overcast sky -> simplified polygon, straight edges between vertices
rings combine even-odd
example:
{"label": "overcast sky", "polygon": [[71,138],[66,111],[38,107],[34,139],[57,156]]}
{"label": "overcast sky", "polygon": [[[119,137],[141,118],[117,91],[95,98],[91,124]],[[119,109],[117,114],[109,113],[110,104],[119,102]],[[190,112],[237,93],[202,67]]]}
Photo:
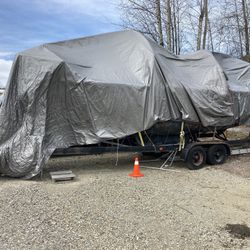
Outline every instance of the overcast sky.
{"label": "overcast sky", "polygon": [[5,86],[11,65],[16,53],[23,50],[48,42],[63,40],[112,31],[119,30],[119,13],[116,6],[120,0],[0,0],[0,87]]}

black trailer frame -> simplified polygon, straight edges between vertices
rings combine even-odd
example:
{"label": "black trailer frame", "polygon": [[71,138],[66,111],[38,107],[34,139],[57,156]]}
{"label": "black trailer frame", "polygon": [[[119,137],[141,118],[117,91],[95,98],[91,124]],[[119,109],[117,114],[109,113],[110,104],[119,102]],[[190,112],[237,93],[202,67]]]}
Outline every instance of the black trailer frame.
{"label": "black trailer frame", "polygon": [[179,144],[166,144],[150,146],[133,146],[121,145],[117,144],[117,146],[100,146],[96,145],[92,146],[93,145],[85,146],[77,146],[71,147],[64,149],[56,149],[53,154],[53,156],[63,156],[84,155],[101,154],[106,153],[113,153],[118,151],[121,152],[128,152],[149,153],[162,153],[177,150],[179,146]]}
{"label": "black trailer frame", "polygon": [[[52,156],[92,155],[108,153],[126,152],[130,152],[146,154],[155,154],[159,156],[159,154],[165,155],[167,157],[174,157],[178,156],[178,158],[188,163],[188,168],[194,170],[200,169],[207,163],[212,165],[224,163],[228,156],[232,155],[250,153],[250,138],[241,140],[228,141],[222,129],[218,131],[214,128],[207,129],[202,132],[191,132],[188,123],[184,129],[184,122],[179,122],[180,126],[180,134],[172,136],[172,140],[175,143],[161,143],[164,142],[170,142],[171,140],[165,133],[161,138],[161,140],[151,140],[146,131],[142,131],[146,134],[144,139],[147,139],[147,143],[144,143],[141,132],[119,139],[105,140],[97,144],[80,146],[73,146],[68,148],[55,150]],[[171,163],[173,162],[171,158]]]}
{"label": "black trailer frame", "polygon": [[64,156],[87,155],[92,155],[109,153],[122,152],[148,153],[159,153],[171,155],[172,151],[174,156],[178,155],[180,159],[188,163],[188,168],[194,170],[199,169],[203,167],[205,163],[211,164],[211,165],[224,163],[228,156],[232,155],[250,153],[250,139],[238,140],[233,141],[229,141],[225,138],[220,137],[220,140],[210,135],[206,138],[209,140],[203,140],[199,141],[199,139],[191,142],[187,142],[182,150],[179,150],[180,143],[167,144],[139,145],[126,145],[113,142],[106,142],[98,144],[92,145],[79,146],[75,146],[63,149],[56,149],[53,154],[52,157]]}

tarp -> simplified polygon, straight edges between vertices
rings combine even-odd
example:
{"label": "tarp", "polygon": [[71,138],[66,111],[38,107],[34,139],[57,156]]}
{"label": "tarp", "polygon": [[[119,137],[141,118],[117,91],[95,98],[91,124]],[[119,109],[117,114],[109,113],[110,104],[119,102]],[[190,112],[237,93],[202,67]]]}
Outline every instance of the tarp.
{"label": "tarp", "polygon": [[236,58],[231,57],[231,56],[219,53],[213,53],[213,54],[225,73],[230,91],[232,93],[233,101],[233,108],[234,118],[236,122],[243,124],[250,125],[250,65],[249,63]]}
{"label": "tarp", "polygon": [[[18,177],[22,176],[29,178],[39,173],[46,162],[56,148],[66,148],[73,145],[81,145],[98,143],[104,140],[124,137],[148,129],[158,122],[163,121],[183,121],[199,123],[203,126],[232,126],[247,114],[243,121],[248,122],[250,108],[248,104],[249,82],[249,76],[239,84],[237,80],[241,72],[241,61],[219,59],[208,51],[201,51],[183,56],[175,56],[138,32],[132,31],[122,31],[61,42],[45,44],[18,54],[13,64],[0,114],[0,173],[11,176]],[[237,88],[232,91],[248,93],[239,108],[235,109],[234,104],[236,97],[232,94],[231,81]],[[229,71],[238,68],[234,76],[230,74],[230,85],[224,71],[227,64],[231,67]]]}

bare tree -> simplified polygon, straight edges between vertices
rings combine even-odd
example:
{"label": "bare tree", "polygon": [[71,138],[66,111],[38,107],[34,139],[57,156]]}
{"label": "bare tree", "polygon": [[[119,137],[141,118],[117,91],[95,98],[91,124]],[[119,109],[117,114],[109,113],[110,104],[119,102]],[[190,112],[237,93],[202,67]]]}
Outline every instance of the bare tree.
{"label": "bare tree", "polygon": [[198,24],[197,41],[197,50],[200,50],[202,46],[202,49],[205,49],[206,47],[207,38],[208,28],[208,0],[201,0],[199,4],[200,11],[199,15]]}
{"label": "bare tree", "polygon": [[184,17],[186,9],[186,2],[181,0],[125,0],[121,0],[121,3],[119,7],[122,13],[123,28],[131,28],[135,30],[139,31],[149,36],[159,44],[163,46],[166,45],[169,50],[177,54],[179,54],[182,48],[182,42],[184,39],[185,33],[182,27],[184,24]]}
{"label": "bare tree", "polygon": [[203,1],[204,0],[200,1],[200,12],[198,24],[198,28],[197,41],[197,50],[200,50],[201,48],[202,31],[203,27],[204,11]]}
{"label": "bare tree", "polygon": [[145,34],[152,38],[155,41],[159,43],[160,40],[158,31],[157,26],[156,18],[155,1],[153,0],[121,0],[121,2],[119,6],[119,8],[122,14],[121,13],[121,18],[123,22],[123,27],[136,30]]}
{"label": "bare tree", "polygon": [[[214,28],[215,26],[214,34],[216,46],[216,50],[231,54],[237,56],[242,57],[246,53],[247,55],[247,43],[249,46],[249,37],[245,33],[249,31],[245,29],[248,25],[248,20],[245,23],[244,18],[244,12],[243,7],[242,0],[223,0],[218,7],[219,12],[217,16],[214,21]],[[248,19],[248,11],[246,6],[245,11],[245,15]],[[244,5],[246,4],[246,0],[245,1]]]}
{"label": "bare tree", "polygon": [[212,0],[121,0],[120,8],[122,12],[123,27],[130,28],[141,32],[150,37],[159,44],[167,47],[167,49],[176,54],[188,51],[193,51],[201,49],[209,49],[213,51],[217,51],[227,53],[241,57],[246,54],[249,55],[250,51],[249,30],[249,5],[248,0],[222,0],[218,1]]}
{"label": "bare tree", "polygon": [[248,17],[248,13],[247,9],[246,0],[242,0],[242,9],[244,21],[244,26],[245,38],[245,42],[246,54],[249,55],[249,30]]}
{"label": "bare tree", "polygon": [[167,42],[167,47],[170,52],[172,47],[171,38],[171,29],[172,25],[171,12],[171,4],[170,0],[166,0],[167,4],[166,5],[166,10],[167,22],[166,26]]}
{"label": "bare tree", "polygon": [[235,8],[235,14],[237,26],[238,33],[240,46],[240,54],[241,58],[243,56],[243,52],[242,39],[240,24],[240,20],[238,11],[237,0],[234,0]]}
{"label": "bare tree", "polygon": [[208,27],[208,0],[204,0],[204,12],[205,20],[203,34],[203,43],[202,48],[205,49],[206,47],[206,42]]}
{"label": "bare tree", "polygon": [[164,46],[163,37],[162,24],[161,9],[161,4],[160,0],[155,0],[156,10],[156,15],[157,25],[159,37],[159,44],[162,46]]}

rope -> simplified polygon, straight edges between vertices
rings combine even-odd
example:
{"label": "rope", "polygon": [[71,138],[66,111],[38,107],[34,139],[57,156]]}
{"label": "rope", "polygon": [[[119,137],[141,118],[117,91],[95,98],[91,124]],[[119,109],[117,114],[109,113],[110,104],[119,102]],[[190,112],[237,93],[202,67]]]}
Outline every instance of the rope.
{"label": "rope", "polygon": [[153,146],[156,152],[156,146],[155,145],[151,139],[148,135],[146,131],[144,131],[144,132],[149,140]]}
{"label": "rope", "polygon": [[144,147],[145,146],[142,136],[141,132],[138,132],[139,138],[141,142],[141,145]]}

